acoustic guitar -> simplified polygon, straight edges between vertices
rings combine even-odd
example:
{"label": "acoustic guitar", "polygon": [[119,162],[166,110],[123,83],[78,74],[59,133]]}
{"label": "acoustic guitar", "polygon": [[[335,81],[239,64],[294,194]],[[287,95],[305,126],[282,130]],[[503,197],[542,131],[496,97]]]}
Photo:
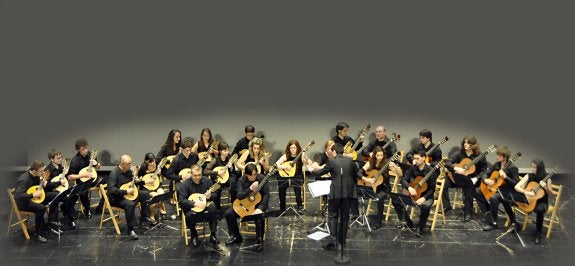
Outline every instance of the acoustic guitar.
{"label": "acoustic guitar", "polygon": [[95,168],[92,164],[92,160],[95,160],[97,157],[98,150],[97,149],[93,149],[93,152],[91,153],[90,164],[80,170],[79,174],[83,175],[85,173],[90,173],[91,177],[83,177],[79,179],[83,182],[86,182],[90,180],[96,180],[98,176],[97,172]]}
{"label": "acoustic guitar", "polygon": [[[382,145],[382,150],[384,150],[392,143],[400,140],[401,135],[394,133],[392,133],[392,137],[393,136],[390,141],[388,141],[383,147]],[[372,157],[368,156],[363,156],[362,159],[365,162],[370,161],[368,160]]]}
{"label": "acoustic guitar", "polygon": [[[447,136],[445,137],[433,146],[426,152],[426,157],[425,162],[428,164],[432,162],[431,153],[445,143],[450,139]],[[414,164],[413,163],[409,161],[406,163],[410,166]]]}
{"label": "acoustic guitar", "polygon": [[369,124],[367,124],[367,125],[363,127],[360,133],[353,143],[354,143],[353,146],[351,141],[349,141],[344,147],[344,153],[349,154],[353,154],[352,160],[356,160],[358,156],[357,151],[355,151],[356,147],[360,144],[359,139],[363,136],[365,136],[369,130],[371,125]]}
{"label": "acoustic guitar", "polygon": [[169,158],[165,157],[161,159],[161,160],[157,166],[155,172],[146,174],[141,179],[145,182],[144,185],[145,188],[150,191],[154,191],[158,189],[159,188],[161,183],[160,176],[161,168],[165,165]]}
{"label": "acoustic guitar", "polygon": [[[59,186],[55,188],[56,191],[61,192],[67,190],[69,187],[69,183],[67,178],[66,177],[67,172],[68,174],[70,158],[65,158],[62,163],[63,171],[60,175],[57,176],[52,178],[50,182],[57,182],[61,184]],[[62,181],[64,181],[64,184],[62,184]]]}
{"label": "acoustic guitar", "polygon": [[234,154],[229,160],[227,164],[224,166],[219,166],[214,168],[213,171],[217,173],[223,169],[225,169],[225,171],[223,175],[218,175],[217,180],[218,183],[223,184],[227,182],[229,178],[229,167],[233,165],[237,160],[238,158],[238,154]]}
{"label": "acoustic guitar", "polygon": [[[546,193],[542,186],[541,186],[539,182],[531,181],[525,186],[525,191],[532,191],[536,194],[533,196],[526,196],[528,203],[522,203],[516,202],[517,206],[526,213],[531,212],[535,209],[536,205],[538,199],[542,198]],[[546,182],[561,168],[561,165],[558,165],[540,181]]]}
{"label": "acoustic guitar", "polygon": [[288,170],[286,169],[279,169],[279,175],[282,177],[292,177],[295,175],[296,171],[296,167],[294,167],[296,163],[301,157],[303,153],[307,151],[315,144],[315,140],[312,140],[303,150],[298,153],[294,160],[286,161],[280,164],[284,166],[288,166],[292,167]]}
{"label": "acoustic guitar", "polygon": [[243,199],[236,199],[233,203],[233,210],[242,218],[249,215],[253,214],[256,208],[256,205],[261,201],[262,197],[260,192],[259,192],[268,181],[270,176],[271,176],[277,172],[277,167],[274,165],[270,167],[270,170],[265,176],[258,186],[250,195]]}
{"label": "acoustic guitar", "polygon": [[220,140],[219,139],[215,139],[209,147],[207,151],[201,152],[198,153],[198,157],[200,158],[197,164],[201,166],[206,162],[210,162],[212,159],[212,152],[217,149],[217,147],[219,144]]}
{"label": "acoustic guitar", "polygon": [[136,199],[138,196],[138,190],[136,186],[135,185],[136,180],[138,171],[140,166],[138,166],[140,165],[136,166],[134,172],[133,170],[133,174],[132,181],[126,183],[120,186],[120,189],[123,190],[127,190],[131,188],[135,189],[134,190],[133,194],[128,194],[124,195],[124,198],[132,201]]}
{"label": "acoustic guitar", "polygon": [[[500,175],[499,170],[491,172],[493,173],[487,178],[494,181],[495,182],[491,185],[487,185],[485,182],[481,182],[480,187],[480,189],[486,200],[489,201],[491,197],[497,193],[497,189],[502,185],[506,183],[504,178],[501,178]],[[512,163],[519,159],[522,154],[518,152],[519,153],[517,153],[511,157],[509,161],[502,170],[506,170]]]}
{"label": "acoustic guitar", "polygon": [[45,170],[43,175],[40,177],[40,181],[39,185],[32,186],[27,189],[26,193],[31,195],[35,193],[35,192],[39,190],[41,191],[41,195],[37,197],[33,197],[31,200],[36,203],[40,203],[44,201],[46,195],[44,189],[43,189],[47,183],[50,172],[47,170]]}
{"label": "acoustic guitar", "polygon": [[372,185],[367,184],[364,180],[360,179],[357,181],[357,185],[364,186],[371,186],[374,192],[376,192],[377,186],[381,185],[385,180],[383,174],[389,167],[390,162],[394,161],[398,161],[400,156],[399,152],[393,155],[380,170],[376,170],[374,169],[367,172],[367,178],[375,179],[374,183],[372,183]]}
{"label": "acoustic guitar", "polygon": [[424,176],[417,176],[411,183],[410,181],[409,187],[411,187],[416,190],[416,194],[412,196],[408,189],[403,189],[403,193],[412,197],[413,200],[416,201],[421,197],[422,193],[423,193],[427,190],[428,186],[427,180],[430,178],[433,173],[442,167],[447,159],[448,158],[443,158],[435,167]]}
{"label": "acoustic guitar", "polygon": [[[494,145],[490,145],[485,152],[484,152],[472,160],[468,158],[465,158],[455,165],[452,166],[457,167],[459,167],[465,169],[465,171],[463,175],[468,176],[473,173],[474,173],[476,169],[475,164],[481,160],[486,157],[486,155],[495,151],[496,149]],[[453,173],[451,172],[447,172],[448,176],[453,183],[455,184],[455,178]]]}
{"label": "acoustic guitar", "polygon": [[[204,203],[204,207],[194,206],[191,210],[197,213],[201,212],[212,202],[208,203],[207,202],[207,190],[206,193],[195,193],[191,194],[188,198],[188,200],[196,202],[202,202]],[[220,183],[214,183],[209,189],[210,193],[214,192],[222,187]]]}
{"label": "acoustic guitar", "polygon": [[176,153],[176,155],[172,155],[164,157],[165,159],[166,157],[166,161],[165,166],[164,164],[165,169],[169,169],[173,160],[177,155]]}

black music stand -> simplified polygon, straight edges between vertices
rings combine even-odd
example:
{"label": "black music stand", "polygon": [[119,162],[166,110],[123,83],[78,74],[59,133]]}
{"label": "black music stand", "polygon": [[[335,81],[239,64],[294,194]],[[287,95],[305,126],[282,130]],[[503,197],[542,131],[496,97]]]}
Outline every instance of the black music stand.
{"label": "black music stand", "polygon": [[[58,204],[64,200],[72,189],[70,188],[69,188],[57,194],[51,201],[46,204],[46,209],[47,207],[48,211],[52,210],[54,208],[58,208]],[[60,243],[61,230],[61,224],[59,221],[59,215],[57,215],[56,220],[58,224],[58,231],[56,232],[58,236],[58,243]]]}
{"label": "black music stand", "polygon": [[[509,202],[509,204],[520,203],[528,204],[529,203],[527,199],[523,193],[518,192],[514,189],[506,187],[500,187],[497,191],[502,198],[502,200]],[[496,242],[499,242],[499,239],[512,232],[516,235],[523,247],[527,247],[519,234],[518,229],[516,227],[516,223],[512,223],[507,230],[496,238]]]}
{"label": "black music stand", "polygon": [[392,202],[397,202],[402,204],[403,205],[402,214],[403,219],[402,224],[401,224],[397,234],[393,240],[392,239],[393,242],[398,238],[400,237],[402,232],[406,230],[410,232],[415,235],[419,235],[416,232],[412,231],[410,227],[407,224],[407,222],[408,214],[407,214],[409,206],[416,206],[416,204],[410,196],[404,194],[391,192],[390,195]]}
{"label": "black music stand", "polygon": [[[303,194],[303,189],[302,190],[303,185],[303,181],[302,179],[301,184],[299,180],[297,181],[293,180],[292,181],[293,177],[282,177],[278,175],[278,180],[277,178],[278,185],[287,183],[289,185],[286,189],[286,204],[288,204],[287,201],[287,189],[295,187],[299,187],[301,189]],[[293,202],[290,202],[288,207],[279,215],[276,217],[278,218],[284,215],[287,211],[291,209],[299,218],[303,220],[303,218],[301,214],[294,208],[294,206]],[[303,195],[302,196],[302,201],[303,199]],[[295,196],[295,191],[294,194]]]}
{"label": "black music stand", "polygon": [[[155,195],[157,196],[151,197],[148,201],[148,206],[161,202],[165,201],[169,201],[173,196],[174,191],[168,191],[168,192],[161,194]],[[173,227],[162,223],[161,214],[158,214],[158,223],[152,227],[148,229],[145,233],[149,232],[155,229],[156,228],[162,228],[167,227],[172,229],[176,231],[180,230],[178,229]],[[157,209],[159,213],[160,208],[158,207]],[[155,214],[150,214],[153,215]]]}
{"label": "black music stand", "polygon": [[368,199],[374,200],[378,200],[377,195],[373,190],[372,187],[366,186],[356,186],[356,190],[360,201],[361,203],[361,209],[360,215],[350,224],[350,228],[353,224],[357,223],[362,226],[367,225],[368,231],[371,233],[372,230],[367,217],[366,212],[366,207],[365,200]]}

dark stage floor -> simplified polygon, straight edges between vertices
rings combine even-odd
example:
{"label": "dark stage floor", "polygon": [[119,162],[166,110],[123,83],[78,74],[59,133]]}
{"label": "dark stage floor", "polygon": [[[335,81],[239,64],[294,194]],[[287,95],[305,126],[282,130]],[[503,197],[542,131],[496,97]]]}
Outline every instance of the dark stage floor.
{"label": "dark stage floor", "polygon": [[[302,220],[290,211],[282,217],[269,219],[269,226],[263,251],[259,253],[247,250],[239,250],[236,246],[226,247],[224,243],[228,239],[225,221],[220,221],[218,235],[222,243],[220,253],[207,247],[193,248],[184,244],[184,239],[180,235],[180,220],[165,220],[166,227],[150,231],[146,228],[137,228],[140,240],[130,241],[125,232],[125,224],[120,224],[123,235],[117,237],[111,223],[106,224],[103,232],[99,230],[99,216],[94,215],[90,220],[80,217],[78,230],[67,231],[60,237],[50,234],[47,245],[25,239],[20,229],[14,228],[9,236],[2,237],[3,247],[0,252],[0,259],[3,263],[35,265],[104,265],[113,263],[117,265],[180,264],[211,264],[225,265],[258,264],[333,265],[338,252],[322,250],[320,242],[307,237],[309,231],[324,220],[318,210],[319,205],[318,198],[312,198],[308,193],[308,206]],[[523,247],[515,234],[507,234],[496,243],[495,239],[505,230],[483,232],[481,221],[460,222],[457,218],[461,211],[460,206],[448,213],[446,225],[439,221],[435,230],[430,233],[431,217],[428,223],[427,234],[422,239],[405,231],[393,242],[399,231],[394,227],[398,223],[393,209],[390,221],[381,228],[369,233],[366,226],[354,224],[348,233],[348,243],[344,254],[350,257],[352,265],[376,264],[381,265],[501,265],[511,263],[515,265],[553,265],[573,257],[572,239],[573,195],[571,188],[566,187],[563,193],[561,216],[562,225],[555,227],[550,238],[538,246],[533,243],[534,224],[529,224],[527,230],[520,233],[527,247]],[[3,203],[1,220],[5,230],[9,211],[8,199],[3,191],[1,199]],[[246,235],[242,246],[251,245],[256,239]],[[277,193],[271,199],[272,208],[277,209]]]}

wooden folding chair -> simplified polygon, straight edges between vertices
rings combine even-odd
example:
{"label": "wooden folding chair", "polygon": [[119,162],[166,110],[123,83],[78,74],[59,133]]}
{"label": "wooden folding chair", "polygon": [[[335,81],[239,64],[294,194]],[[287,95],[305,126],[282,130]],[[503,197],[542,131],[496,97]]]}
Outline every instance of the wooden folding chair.
{"label": "wooden folding chair", "polygon": [[[551,187],[554,197],[549,196],[549,206],[544,219],[543,223],[543,227],[547,229],[546,238],[550,238],[551,232],[554,224],[561,226],[563,226],[561,222],[560,215],[560,201],[563,188],[563,185],[558,185],[552,184]],[[533,222],[530,217],[531,212],[526,213],[520,209],[514,206],[515,213],[519,213],[524,215],[524,220],[522,230],[523,231],[527,228],[527,224]],[[505,223],[508,224],[509,217]]]}
{"label": "wooden folding chair", "polygon": [[[102,229],[103,223],[110,220],[113,222],[117,235],[121,235],[121,232],[118,225],[119,222],[125,222],[125,218],[124,220],[119,220],[117,219],[124,210],[123,208],[111,206],[106,192],[107,184],[100,184],[99,186],[99,190],[100,194],[104,199],[104,204],[101,216],[100,225],[100,232]],[[108,212],[108,216],[106,219],[105,217],[106,212]],[[125,212],[124,215],[125,217]]]}
{"label": "wooden folding chair", "polygon": [[[20,225],[26,239],[30,239],[29,233],[27,227],[27,222],[30,218],[33,222],[34,221],[33,217],[35,216],[35,212],[24,211],[20,211],[18,208],[13,195],[15,188],[8,188],[7,191],[12,206],[9,218],[8,225],[7,236],[9,236],[12,227],[15,226]],[[18,221],[14,223],[12,223],[13,218],[14,214],[17,217]]]}

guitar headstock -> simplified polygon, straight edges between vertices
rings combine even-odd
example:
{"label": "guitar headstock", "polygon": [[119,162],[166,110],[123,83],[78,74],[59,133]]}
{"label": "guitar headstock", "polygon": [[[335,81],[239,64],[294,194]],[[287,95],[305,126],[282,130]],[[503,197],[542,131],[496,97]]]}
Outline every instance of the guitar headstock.
{"label": "guitar headstock", "polygon": [[218,144],[219,146],[220,141],[221,140],[217,139],[213,141],[209,148],[209,152],[212,152],[215,148],[217,151]]}
{"label": "guitar headstock", "polygon": [[392,134],[392,141],[399,141],[401,137],[401,136],[400,134],[396,134],[395,132],[393,133]]}
{"label": "guitar headstock", "polygon": [[449,157],[444,157],[436,164],[435,168],[438,169],[442,167],[444,167],[445,164],[448,158]]}
{"label": "guitar headstock", "polygon": [[167,157],[163,157],[160,161],[157,167],[159,169],[164,167],[168,160],[168,158]]}
{"label": "guitar headstock", "polygon": [[96,159],[96,158],[98,154],[98,149],[94,148],[92,152],[91,157],[92,159]]}
{"label": "guitar headstock", "polygon": [[304,151],[308,151],[311,147],[312,146],[315,144],[315,140],[313,140],[302,150]]}
{"label": "guitar headstock", "polygon": [[494,146],[493,144],[491,145],[487,148],[487,152],[490,153],[495,152],[496,150],[495,144]]}
{"label": "guitar headstock", "polygon": [[233,154],[229,161],[231,163],[235,163],[235,162],[238,158],[238,154]]}
{"label": "guitar headstock", "polygon": [[401,153],[400,152],[396,152],[390,159],[390,161],[399,161]]}
{"label": "guitar headstock", "polygon": [[367,125],[363,127],[360,135],[365,135],[369,130],[371,126],[372,125],[368,124]]}
{"label": "guitar headstock", "polygon": [[449,139],[446,135],[440,142],[439,140],[439,144],[441,145],[447,142]]}
{"label": "guitar headstock", "polygon": [[511,162],[514,162],[519,159],[522,155],[519,151],[518,153],[514,154],[510,159]]}

